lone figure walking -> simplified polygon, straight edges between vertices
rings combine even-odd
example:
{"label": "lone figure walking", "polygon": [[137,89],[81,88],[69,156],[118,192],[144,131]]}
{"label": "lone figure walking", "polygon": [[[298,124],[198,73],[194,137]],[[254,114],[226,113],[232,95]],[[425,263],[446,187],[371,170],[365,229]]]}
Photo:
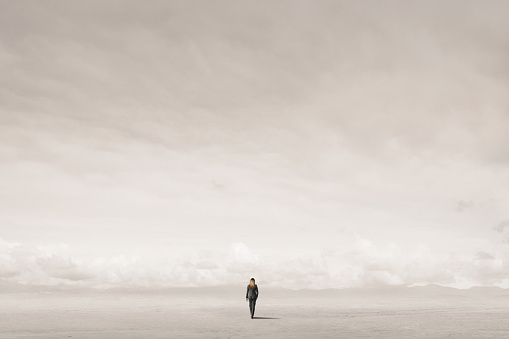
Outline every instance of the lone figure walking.
{"label": "lone figure walking", "polygon": [[254,278],[250,278],[250,283],[247,287],[246,296],[246,303],[249,299],[249,305],[251,317],[252,320],[254,316],[256,301],[258,297],[258,289]]}

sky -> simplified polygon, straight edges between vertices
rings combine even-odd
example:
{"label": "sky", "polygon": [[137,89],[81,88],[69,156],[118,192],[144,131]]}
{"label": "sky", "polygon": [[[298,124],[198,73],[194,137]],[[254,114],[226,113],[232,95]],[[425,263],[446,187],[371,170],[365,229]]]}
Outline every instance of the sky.
{"label": "sky", "polygon": [[0,259],[0,282],[35,285],[120,286],[158,287],[245,284],[254,276],[260,286],[307,288],[402,286],[437,284],[462,288],[473,286],[509,286],[509,23],[506,19],[509,3],[504,1],[248,1],[0,1]]}

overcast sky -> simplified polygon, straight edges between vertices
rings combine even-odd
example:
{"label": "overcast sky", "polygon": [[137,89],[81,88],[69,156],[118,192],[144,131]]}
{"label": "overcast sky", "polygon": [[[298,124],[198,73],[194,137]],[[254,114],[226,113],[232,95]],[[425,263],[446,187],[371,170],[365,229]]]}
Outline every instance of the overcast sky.
{"label": "overcast sky", "polygon": [[509,287],[509,13],[508,1],[8,1],[0,0],[0,277],[5,281],[35,284],[198,286],[213,284],[246,284],[253,275],[260,285],[302,288],[427,284],[432,283],[462,287],[492,285]]}

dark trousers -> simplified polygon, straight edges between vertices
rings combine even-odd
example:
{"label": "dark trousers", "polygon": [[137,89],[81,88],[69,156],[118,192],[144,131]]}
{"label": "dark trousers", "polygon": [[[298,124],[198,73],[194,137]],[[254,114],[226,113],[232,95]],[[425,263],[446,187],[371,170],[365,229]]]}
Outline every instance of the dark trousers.
{"label": "dark trousers", "polygon": [[254,316],[255,311],[256,299],[249,299],[249,305],[251,316]]}

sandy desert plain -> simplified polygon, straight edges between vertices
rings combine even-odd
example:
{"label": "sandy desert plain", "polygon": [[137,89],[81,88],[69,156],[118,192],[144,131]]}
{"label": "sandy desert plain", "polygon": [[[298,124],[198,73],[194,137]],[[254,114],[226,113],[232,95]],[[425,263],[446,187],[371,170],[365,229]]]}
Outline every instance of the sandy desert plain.
{"label": "sandy desert plain", "polygon": [[226,286],[199,288],[138,289],[118,289],[93,290],[70,288],[36,288],[5,286],[0,290],[0,338],[246,338],[411,338],[418,337],[441,338],[509,338],[509,290],[492,287],[480,287],[462,290],[434,285],[423,287],[400,287],[376,289],[353,289],[297,290],[265,288],[260,284],[260,297],[257,304],[255,319],[250,319],[244,286]]}

